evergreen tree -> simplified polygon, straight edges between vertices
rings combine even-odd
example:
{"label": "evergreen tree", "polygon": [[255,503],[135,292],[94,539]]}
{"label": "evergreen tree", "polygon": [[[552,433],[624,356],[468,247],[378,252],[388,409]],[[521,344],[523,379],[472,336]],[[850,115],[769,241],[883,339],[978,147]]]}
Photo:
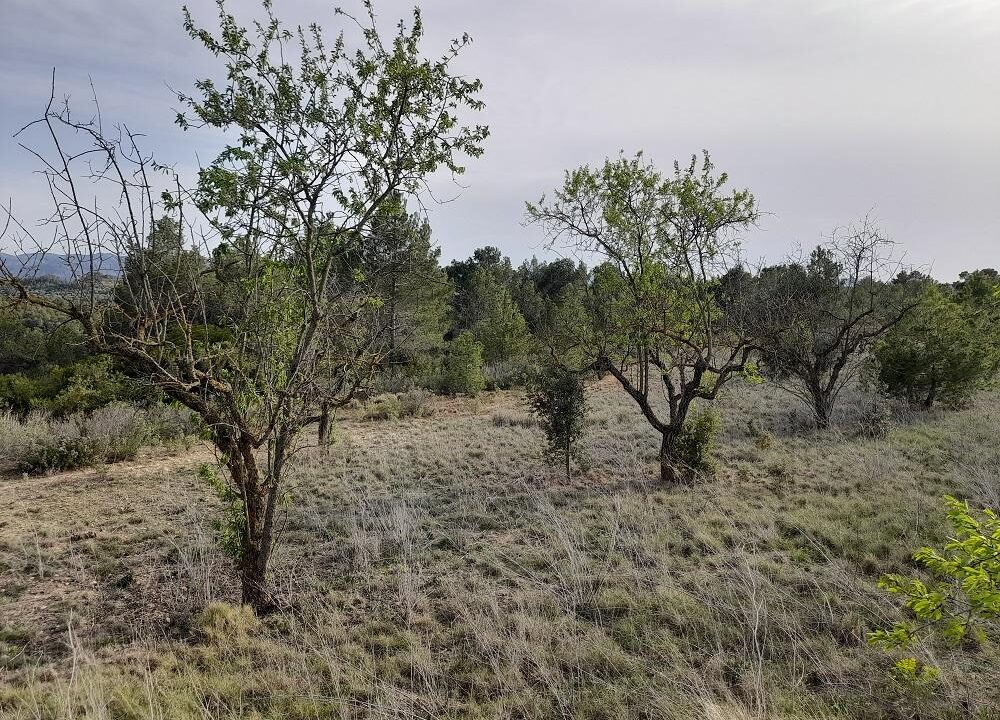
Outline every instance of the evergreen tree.
{"label": "evergreen tree", "polygon": [[546,435],[547,447],[546,455],[550,462],[562,464],[568,479],[572,470],[570,462],[577,450],[576,442],[582,435],[585,421],[586,407],[583,379],[579,373],[554,363],[550,363],[533,378],[529,391],[529,401]]}

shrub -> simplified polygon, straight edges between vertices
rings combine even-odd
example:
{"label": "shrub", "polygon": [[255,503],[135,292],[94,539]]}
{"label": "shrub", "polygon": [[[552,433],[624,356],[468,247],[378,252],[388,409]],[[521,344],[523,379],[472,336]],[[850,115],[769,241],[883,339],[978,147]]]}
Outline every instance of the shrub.
{"label": "shrub", "polygon": [[578,373],[552,364],[533,378],[529,390],[529,400],[546,436],[547,444],[546,457],[553,463],[558,462],[563,465],[567,479],[570,475],[570,459],[576,452],[576,442],[583,433],[586,410],[583,380]]}
{"label": "shrub", "polygon": [[363,413],[363,417],[368,420],[387,420],[400,418],[401,412],[401,404],[396,395],[387,393],[379,396],[366,404]]}
{"label": "shrub", "polygon": [[65,435],[56,435],[33,443],[20,458],[19,468],[23,471],[33,473],[41,473],[63,471],[96,464],[102,456],[100,440],[88,437]]}
{"label": "shrub", "polygon": [[432,394],[424,388],[413,388],[404,392],[399,395],[400,417],[427,417],[433,414],[433,407],[431,403]]}
{"label": "shrub", "polygon": [[[924,546],[913,555],[914,559],[931,573],[933,581],[929,583],[897,574],[884,575],[878,584],[881,588],[904,599],[905,606],[915,620],[898,622],[889,629],[878,630],[869,635],[869,641],[889,649],[910,647],[920,634],[937,631],[952,644],[957,644],[971,634],[981,633],[984,626],[996,628],[1000,619],[1000,516],[992,510],[972,511],[968,504],[949,496],[946,500],[952,537],[942,550]],[[909,674],[918,667],[915,658],[905,658],[896,664],[896,673]]]}
{"label": "shrub", "polygon": [[708,473],[714,472],[714,464],[710,457],[720,425],[718,415],[710,409],[688,418],[675,441],[674,459],[687,469],[697,472]]}
{"label": "shrub", "polygon": [[483,356],[483,347],[470,332],[464,332],[451,342],[444,363],[440,383],[441,391],[450,394],[461,394],[476,395],[483,389],[485,380],[482,372]]}
{"label": "shrub", "polygon": [[75,413],[63,420],[50,418],[36,411],[21,420],[11,413],[0,413],[0,460],[15,463],[23,472],[40,473],[68,470],[105,462],[114,462],[134,458],[142,447],[160,440],[187,436],[197,430],[197,423],[192,422],[190,414],[174,411],[158,414],[156,410],[146,411],[123,402],[115,402],[88,413]]}
{"label": "shrub", "polygon": [[151,443],[154,437],[146,417],[146,413],[125,403],[117,402],[94,411],[88,416],[74,416],[73,420],[81,429],[81,434],[97,440],[97,447],[104,461],[112,462],[134,458],[141,447]]}
{"label": "shrub", "polygon": [[527,375],[527,370],[523,362],[512,360],[485,363],[483,370],[485,388],[489,390],[508,390],[525,383]]}
{"label": "shrub", "polygon": [[189,409],[176,403],[156,403],[146,410],[147,422],[152,435],[162,441],[175,441],[203,435],[205,429],[200,417]]}
{"label": "shrub", "polygon": [[0,411],[0,461],[19,461],[28,447],[48,435],[48,424],[44,414],[37,411],[31,413],[22,420],[14,412],[6,411]]}
{"label": "shrub", "polygon": [[892,414],[886,403],[876,398],[865,402],[862,407],[859,422],[862,435],[872,439],[883,439],[888,436],[892,426]]}

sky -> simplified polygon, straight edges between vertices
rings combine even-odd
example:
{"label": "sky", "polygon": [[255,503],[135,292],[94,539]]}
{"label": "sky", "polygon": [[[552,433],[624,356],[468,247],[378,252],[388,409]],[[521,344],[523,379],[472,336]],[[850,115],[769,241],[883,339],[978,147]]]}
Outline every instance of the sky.
{"label": "sky", "polygon": [[[555,256],[538,227],[524,225],[524,203],[560,186],[564,170],[640,149],[664,170],[706,148],[735,185],[752,189],[765,215],[745,237],[745,256],[773,261],[822,241],[834,230],[867,216],[875,219],[912,265],[951,280],[963,269],[1000,265],[1000,0],[423,0],[426,53],[437,57],[450,39],[467,31],[474,39],[456,66],[462,74],[483,79],[486,110],[471,119],[491,126],[484,157],[470,161],[459,186],[442,177],[433,184],[440,203],[427,199],[427,213],[445,259],[463,258],[482,245],[497,245],[514,260]],[[214,157],[220,138],[183,132],[174,125],[175,90],[190,90],[195,78],[218,75],[216,60],[184,34],[179,4],[169,0],[0,0],[0,197],[25,219],[43,215],[46,188],[32,173],[37,164],[10,135],[40,113],[48,97],[51,72],[56,68],[57,92],[82,106],[96,88],[103,115],[144,133],[159,159],[190,171]],[[357,11],[360,0],[274,0],[276,13],[294,23],[316,21],[331,31],[338,28],[335,5]],[[413,0],[374,0],[384,29],[411,11]],[[196,19],[209,25],[215,16],[213,0],[189,0]],[[236,14],[253,13],[256,1],[228,0]]]}

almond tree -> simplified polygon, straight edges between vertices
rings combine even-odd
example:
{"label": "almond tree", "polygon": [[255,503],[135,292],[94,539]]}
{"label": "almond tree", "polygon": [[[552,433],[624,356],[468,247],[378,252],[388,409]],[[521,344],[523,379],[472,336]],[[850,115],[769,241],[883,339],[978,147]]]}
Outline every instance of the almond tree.
{"label": "almond tree", "polygon": [[661,435],[660,470],[664,482],[685,478],[688,469],[677,451],[692,402],[714,400],[723,386],[747,367],[754,350],[754,338],[747,333],[748,324],[736,321],[738,312],[722,313],[713,291],[720,276],[735,258],[739,247],[738,233],[752,225],[758,217],[756,202],[749,190],[726,191],[727,175],[716,173],[707,153],[683,167],[675,163],[673,176],[664,176],[640,155],[608,160],[600,170],[584,166],[566,174],[563,187],[550,198],[527,206],[528,218],[543,225],[553,243],[561,241],[582,252],[602,257],[605,262],[595,269],[592,285],[594,320],[591,337],[579,345],[589,348],[594,368],[612,373],[636,404],[647,421]]}
{"label": "almond tree", "polygon": [[[238,509],[231,523],[244,602],[261,611],[274,606],[266,575],[275,540],[275,517],[290,456],[300,445],[303,428],[321,417],[319,407],[345,401],[368,376],[379,337],[369,322],[381,303],[359,265],[367,224],[389,197],[414,195],[436,168],[462,173],[461,156],[480,156],[487,128],[461,125],[461,114],[481,108],[479,81],[455,75],[451,64],[470,38],[456,39],[439,59],[426,59],[420,49],[424,29],[418,10],[389,37],[377,31],[370,2],[362,20],[337,12],[344,29],[329,40],[318,25],[287,29],[265,0],[261,19],[248,28],[240,25],[220,0],[217,29],[201,28],[185,8],[185,29],[220,61],[223,78],[198,80],[194,92],[178,96],[184,107],[176,121],[185,131],[203,128],[232,140],[199,174],[197,186],[188,192],[176,180],[161,194],[170,177],[140,146],[140,136],[123,125],[105,128],[98,113],[81,120],[52,95],[42,117],[21,131],[22,142],[38,159],[53,200],[52,214],[39,230],[7,214],[5,230],[20,246],[75,259],[76,292],[55,297],[35,293],[19,272],[0,267],[7,300],[49,307],[78,324],[92,349],[118,357],[133,376],[145,380],[202,416],[220,453]],[[192,238],[197,229],[203,267],[181,261],[181,251],[151,252],[154,225],[166,213]],[[99,264],[109,254],[130,267],[109,289],[101,285]]]}

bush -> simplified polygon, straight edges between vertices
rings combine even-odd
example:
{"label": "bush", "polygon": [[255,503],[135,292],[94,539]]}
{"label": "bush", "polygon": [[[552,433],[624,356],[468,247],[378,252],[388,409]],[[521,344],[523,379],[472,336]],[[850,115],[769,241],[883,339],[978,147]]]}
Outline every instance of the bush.
{"label": "bush", "polygon": [[[908,648],[913,646],[922,634],[937,633],[954,646],[971,636],[983,639],[986,630],[996,631],[1000,625],[1000,515],[989,509],[978,511],[969,507],[968,503],[949,496],[946,500],[948,520],[951,527],[950,540],[941,550],[923,546],[912,558],[930,573],[932,581],[891,574],[883,576],[878,584],[881,588],[902,599],[911,619],[895,623],[891,628],[877,630],[869,635],[870,643],[889,649]],[[913,679],[919,666],[915,658],[902,658],[896,665],[896,674]],[[932,667],[920,672],[932,679],[937,673]]]}
{"label": "bush", "polygon": [[464,332],[451,342],[445,358],[440,383],[441,391],[448,394],[460,394],[477,395],[484,387],[485,382],[482,370],[483,360],[483,347],[470,332]]}
{"label": "bush", "polygon": [[578,373],[552,364],[533,378],[529,392],[529,400],[546,435],[547,445],[546,455],[551,464],[558,462],[563,465],[567,479],[570,475],[570,460],[576,453],[576,442],[583,433],[586,408],[583,380]]}
{"label": "bush", "polygon": [[22,472],[41,473],[68,470],[106,462],[114,462],[134,458],[142,447],[160,440],[173,440],[196,432],[198,427],[189,414],[176,408],[165,412],[158,410],[145,411],[123,402],[116,402],[89,413],[75,413],[63,420],[48,417],[36,411],[22,420],[12,413],[0,413],[0,460],[14,463]]}
{"label": "bush", "polygon": [[158,403],[146,410],[147,421],[152,435],[162,441],[170,442],[192,437],[199,437],[204,434],[205,429],[200,416],[189,409],[176,403],[167,404]]}
{"label": "bush", "polygon": [[99,439],[80,436],[56,435],[44,440],[33,443],[20,459],[19,467],[23,472],[38,473],[64,471],[96,464],[101,457],[101,445]]}
{"label": "bush", "polygon": [[371,420],[387,420],[400,418],[401,412],[401,404],[396,395],[387,393],[379,396],[366,404],[363,413],[364,419]]}
{"label": "bush", "polygon": [[431,403],[432,394],[428,391],[422,388],[413,388],[402,393],[398,397],[401,417],[427,417],[433,414],[433,407]]}
{"label": "bush", "polygon": [[978,390],[993,380],[1000,366],[1000,345],[992,317],[974,308],[964,306],[932,287],[923,297],[919,306],[889,332],[873,349],[878,365],[878,379],[889,394],[929,408],[938,401],[950,406],[961,406]]}
{"label": "bush", "polygon": [[720,425],[718,415],[710,409],[696,414],[685,421],[683,428],[675,442],[674,459],[686,468],[696,472],[710,473],[714,472],[714,464],[711,459],[710,454],[715,445],[715,441]]}
{"label": "bush", "polygon": [[485,388],[489,390],[508,390],[524,384],[527,378],[528,371],[523,362],[511,360],[486,363],[483,369]]}
{"label": "bush", "polygon": [[871,439],[883,439],[887,437],[892,427],[892,414],[886,403],[877,398],[865,402],[862,407],[859,422],[862,435]]}

